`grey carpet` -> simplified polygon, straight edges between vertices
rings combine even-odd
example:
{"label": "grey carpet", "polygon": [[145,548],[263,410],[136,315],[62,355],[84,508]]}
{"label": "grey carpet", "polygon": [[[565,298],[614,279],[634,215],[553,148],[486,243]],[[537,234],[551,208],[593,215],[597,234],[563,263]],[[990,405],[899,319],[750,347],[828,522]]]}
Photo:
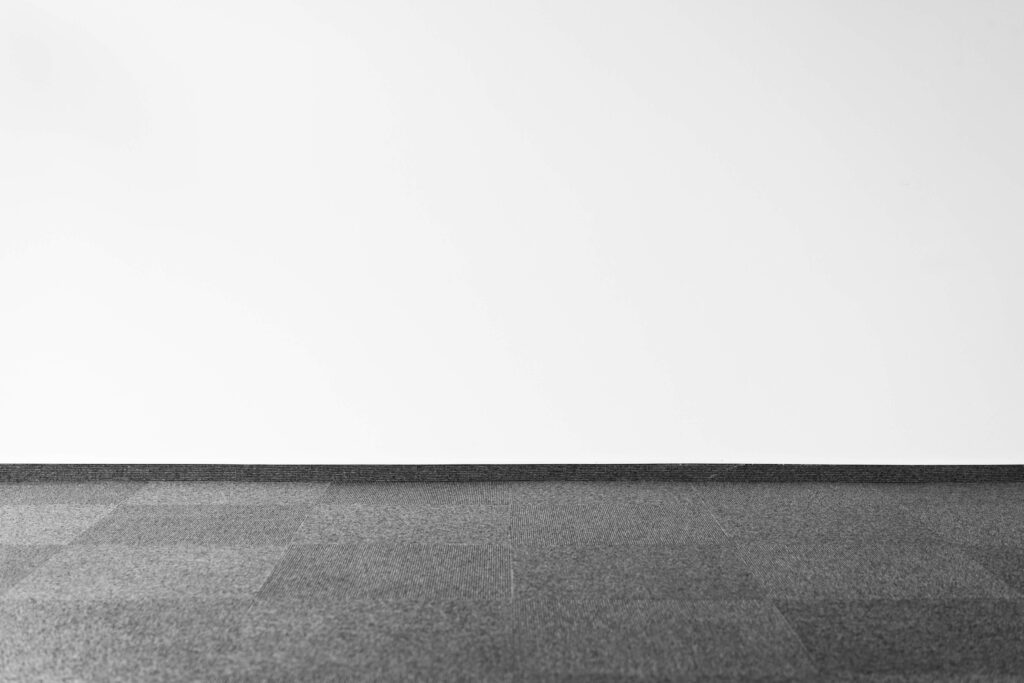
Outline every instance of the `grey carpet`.
{"label": "grey carpet", "polygon": [[872,681],[1007,681],[1024,679],[1024,483],[912,484],[762,483],[565,480],[526,482],[55,482],[0,485],[0,681]]}

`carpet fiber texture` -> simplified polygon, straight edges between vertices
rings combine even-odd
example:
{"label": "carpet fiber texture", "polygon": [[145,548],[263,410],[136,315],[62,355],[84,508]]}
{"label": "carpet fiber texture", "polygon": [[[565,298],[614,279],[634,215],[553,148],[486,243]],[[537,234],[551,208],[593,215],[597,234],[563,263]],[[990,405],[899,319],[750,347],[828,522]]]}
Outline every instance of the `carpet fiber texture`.
{"label": "carpet fiber texture", "polygon": [[0,682],[129,681],[871,681],[1024,681],[1024,482],[892,483],[560,480],[435,482],[55,481],[0,484]]}

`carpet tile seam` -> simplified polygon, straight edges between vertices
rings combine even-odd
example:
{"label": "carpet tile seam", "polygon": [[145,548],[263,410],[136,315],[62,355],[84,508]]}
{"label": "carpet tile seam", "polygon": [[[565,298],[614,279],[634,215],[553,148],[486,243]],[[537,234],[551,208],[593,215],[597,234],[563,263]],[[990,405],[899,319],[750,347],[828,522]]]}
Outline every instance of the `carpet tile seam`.
{"label": "carpet tile seam", "polygon": [[698,487],[696,490],[696,495],[702,506],[704,511],[713,519],[726,538],[733,539],[732,535],[715,513],[714,510],[703,495],[703,491]]}
{"label": "carpet tile seam", "polygon": [[[245,611],[243,616],[247,616],[258,602],[258,597],[263,589],[275,574],[280,566],[288,556],[288,551],[293,545],[292,540],[297,537],[302,527],[315,508],[315,505],[309,505],[299,523],[292,532],[290,537],[284,546],[284,550],[281,555],[271,568],[261,584],[252,591],[249,604]],[[330,487],[326,487],[321,494],[322,498]]]}
{"label": "carpet tile seam", "polygon": [[[807,662],[816,675],[821,675],[819,664],[813,656],[808,647],[786,616],[768,596],[769,594],[768,588],[759,573],[753,570],[742,551],[742,539],[733,539],[738,551],[737,555],[749,575],[756,581],[769,604],[781,620],[790,635],[798,644]],[[698,488],[697,495],[704,505],[707,511],[720,527],[724,535],[728,538],[733,538],[708,503],[703,491]]]}

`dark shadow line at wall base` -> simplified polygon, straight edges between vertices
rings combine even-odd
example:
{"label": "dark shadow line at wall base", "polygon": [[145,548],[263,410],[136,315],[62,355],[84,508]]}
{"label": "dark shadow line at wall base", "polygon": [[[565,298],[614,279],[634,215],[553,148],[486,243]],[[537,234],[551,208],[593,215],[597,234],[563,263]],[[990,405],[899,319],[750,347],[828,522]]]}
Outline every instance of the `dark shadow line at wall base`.
{"label": "dark shadow line at wall base", "polygon": [[101,480],[143,481],[335,482],[472,482],[495,481],[634,481],[884,483],[983,482],[1024,482],[1024,465],[868,465],[688,464],[534,464],[456,465],[301,465],[169,464],[0,464],[0,482],[96,481]]}

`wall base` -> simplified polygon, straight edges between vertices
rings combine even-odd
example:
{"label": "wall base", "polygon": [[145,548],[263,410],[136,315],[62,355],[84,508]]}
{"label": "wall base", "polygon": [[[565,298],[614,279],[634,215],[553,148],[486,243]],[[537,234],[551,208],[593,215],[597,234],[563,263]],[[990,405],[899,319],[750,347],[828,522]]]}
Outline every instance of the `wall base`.
{"label": "wall base", "polygon": [[118,480],[289,482],[331,481],[336,482],[410,481],[433,482],[580,480],[585,481],[645,480],[650,481],[900,483],[955,482],[1024,482],[1024,465],[950,465],[930,466],[715,464],[635,464],[433,465],[232,465],[196,464],[0,464],[0,482],[28,482]]}

